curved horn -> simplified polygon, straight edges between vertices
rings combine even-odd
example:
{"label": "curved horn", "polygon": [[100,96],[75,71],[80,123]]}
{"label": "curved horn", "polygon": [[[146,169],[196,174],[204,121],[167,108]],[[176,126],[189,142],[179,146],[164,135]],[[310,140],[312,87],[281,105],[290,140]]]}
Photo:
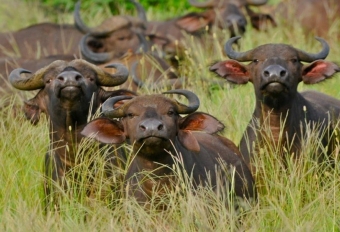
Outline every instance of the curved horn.
{"label": "curved horn", "polygon": [[111,53],[96,53],[94,52],[90,49],[89,48],[86,42],[88,37],[91,35],[89,34],[85,34],[87,35],[83,36],[80,42],[80,47],[81,53],[85,59],[93,63],[94,63],[98,64],[107,62],[112,59],[113,54]]}
{"label": "curved horn", "polygon": [[20,68],[18,68],[12,71],[8,77],[9,81],[12,85],[14,87],[21,90],[34,90],[43,88],[45,85],[43,78],[47,70],[51,69],[52,68],[57,67],[66,63],[65,61],[60,60],[56,60],[47,66],[38,70],[30,77],[25,78],[21,78],[21,74],[24,73],[31,73],[30,71]]}
{"label": "curved horn", "polygon": [[194,112],[199,108],[200,102],[198,97],[197,96],[197,95],[190,91],[181,89],[183,90],[172,90],[165,92],[162,93],[165,94],[179,94],[185,96],[188,100],[189,102],[187,106],[176,101],[177,109],[177,113],[182,114],[189,114]]}
{"label": "curved horn", "polygon": [[91,32],[91,29],[85,25],[85,24],[81,18],[80,13],[80,11],[81,1],[78,1],[75,6],[74,15],[73,13],[74,19],[75,27],[83,33],[85,34]]}
{"label": "curved horn", "polygon": [[131,96],[117,96],[108,99],[103,103],[102,108],[102,113],[106,116],[112,118],[120,118],[125,116],[124,109],[124,105],[120,106],[122,107],[114,108],[115,103],[120,102],[118,101],[134,98]]}
{"label": "curved horn", "polygon": [[249,5],[258,6],[266,4],[268,1],[269,0],[246,0],[246,3]]}
{"label": "curved horn", "polygon": [[112,31],[97,31],[93,28],[89,28],[84,22],[81,18],[80,13],[81,1],[78,1],[75,6],[75,10],[73,16],[74,14],[74,21],[75,27],[83,33],[86,34],[86,33],[90,33],[94,36],[98,36],[98,37],[107,35],[110,33],[112,33]]}
{"label": "curved horn", "polygon": [[205,2],[198,2],[194,0],[189,0],[189,4],[195,7],[200,8],[210,8],[215,6],[216,4],[215,5],[215,0],[209,0]]}
{"label": "curved horn", "polygon": [[319,59],[325,59],[329,53],[329,51],[330,49],[328,44],[323,38],[317,37],[314,38],[319,41],[322,45],[322,50],[318,53],[314,54],[310,53],[297,49],[296,49],[298,52],[298,56],[300,60],[301,61],[308,62],[312,62]]}
{"label": "curved horn", "polygon": [[226,55],[231,59],[233,59],[242,62],[247,61],[251,61],[252,59],[250,55],[252,50],[244,52],[237,52],[232,49],[232,44],[234,43],[242,37],[238,36],[237,37],[233,37],[228,40],[225,45],[224,48]]}
{"label": "curved horn", "polygon": [[98,76],[98,83],[102,86],[116,86],[124,83],[127,79],[129,74],[128,70],[124,65],[117,63],[106,65],[105,68],[114,68],[118,71],[114,74],[111,74],[106,72],[100,68],[96,66],[94,67],[96,67],[95,71],[97,72]]}
{"label": "curved horn", "polygon": [[130,0],[131,3],[134,4],[134,5],[137,10],[139,20],[140,18],[143,22],[147,22],[147,18],[145,10],[143,6],[138,2],[134,0]]}
{"label": "curved horn", "polygon": [[12,85],[14,87],[21,90],[34,90],[39,89],[44,87],[43,76],[43,74],[39,75],[35,75],[25,78],[21,78],[21,74],[24,73],[33,73],[30,71],[25,69],[19,68],[17,68],[12,71],[9,76],[9,81]]}

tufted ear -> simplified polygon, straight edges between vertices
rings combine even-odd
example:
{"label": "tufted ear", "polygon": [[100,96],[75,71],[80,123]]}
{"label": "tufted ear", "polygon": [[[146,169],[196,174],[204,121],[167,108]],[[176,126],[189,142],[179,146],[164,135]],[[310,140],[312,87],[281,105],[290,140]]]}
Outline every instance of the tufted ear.
{"label": "tufted ear", "polygon": [[100,142],[108,144],[120,144],[124,142],[126,138],[124,132],[124,128],[121,122],[116,121],[108,119],[109,118],[97,118],[86,125],[81,132],[82,136],[93,138]]}
{"label": "tufted ear", "polygon": [[339,66],[334,63],[322,60],[317,60],[308,65],[305,65],[302,70],[302,81],[306,84],[314,84],[322,81],[330,77],[337,72],[340,72],[340,70]]}
{"label": "tufted ear", "polygon": [[184,147],[191,151],[198,152],[200,149],[199,145],[195,137],[192,132],[194,131],[207,133],[212,134],[216,133],[224,129],[224,125],[218,120],[214,117],[208,114],[199,112],[195,112],[181,119],[179,123],[179,131],[178,136],[179,140]]}
{"label": "tufted ear", "polygon": [[219,76],[226,79],[228,81],[235,84],[246,84],[249,80],[250,82],[250,74],[245,66],[238,62],[234,60],[227,60],[225,61],[217,62],[209,68],[209,70],[215,73]]}
{"label": "tufted ear", "polygon": [[37,102],[37,100],[35,96],[34,98],[33,98],[29,100],[24,102],[23,110],[26,118],[28,120],[34,125],[35,125],[39,122],[40,118],[41,110]]}

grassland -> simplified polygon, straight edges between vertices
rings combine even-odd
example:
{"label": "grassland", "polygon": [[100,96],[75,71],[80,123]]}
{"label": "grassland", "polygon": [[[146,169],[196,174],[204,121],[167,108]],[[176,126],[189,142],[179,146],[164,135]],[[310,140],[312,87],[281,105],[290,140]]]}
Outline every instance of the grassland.
{"label": "grassland", "polygon": [[[28,99],[33,93],[21,93],[14,91],[13,94],[0,96],[0,213],[0,231],[215,231],[340,231],[340,187],[338,151],[334,155],[336,162],[335,169],[316,163],[310,155],[319,141],[312,136],[306,142],[301,161],[296,163],[288,159],[288,168],[283,168],[281,160],[276,156],[275,147],[263,153],[263,157],[255,162],[258,169],[256,179],[259,192],[258,202],[244,202],[243,211],[236,212],[225,206],[226,199],[219,197],[209,189],[202,189],[194,195],[186,185],[180,186],[182,194],[170,193],[169,210],[162,212],[153,209],[146,211],[130,198],[119,199],[113,207],[96,198],[90,202],[84,195],[84,190],[80,190],[74,194],[65,195],[61,204],[59,213],[50,212],[45,213],[43,209],[44,195],[42,185],[43,180],[42,167],[44,156],[49,142],[48,135],[47,120],[43,119],[36,127],[25,120],[20,110],[23,100]],[[222,52],[222,47],[228,36],[222,32],[211,38],[207,38],[207,47],[203,47],[188,37],[187,57],[181,62],[179,73],[187,78],[186,87],[196,93],[201,99],[200,111],[208,112],[222,121],[226,127],[223,134],[237,144],[251,116],[254,105],[254,96],[251,84],[240,86],[220,86],[209,83],[205,80],[216,80],[207,68],[213,61],[226,59]],[[72,14],[61,12],[58,16],[47,14],[36,4],[31,2],[2,0],[0,7],[0,31],[14,30],[35,23],[45,21],[72,22]],[[279,26],[266,32],[257,32],[249,27],[247,34],[241,39],[241,50],[247,50],[261,44],[283,42],[308,51],[317,52],[321,46],[313,38],[304,36],[298,26],[288,27]],[[300,85],[299,90],[314,89],[340,99],[339,73],[331,79],[316,85]],[[340,42],[331,34],[326,38],[332,49],[327,59],[340,63]],[[109,15],[108,11],[94,7],[88,10],[87,19],[94,18],[97,23]],[[162,13],[149,9],[148,14],[149,18],[161,18]],[[81,167],[86,171],[86,164]]]}

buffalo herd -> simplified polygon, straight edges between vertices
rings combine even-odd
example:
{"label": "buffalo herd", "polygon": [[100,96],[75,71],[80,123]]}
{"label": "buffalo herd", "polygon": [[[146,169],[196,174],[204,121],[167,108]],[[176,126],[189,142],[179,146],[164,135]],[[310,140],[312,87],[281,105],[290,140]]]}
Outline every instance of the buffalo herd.
{"label": "buffalo herd", "polygon": [[[202,9],[163,21],[150,21],[143,6],[137,0],[129,0],[135,7],[137,16],[125,15],[114,15],[95,27],[88,27],[82,18],[80,0],[74,7],[74,25],[45,23],[38,24],[12,32],[0,33],[0,87],[9,93],[13,93],[13,88],[25,91],[37,90],[34,97],[23,102],[24,116],[34,125],[38,124],[42,112],[48,117],[50,140],[45,157],[45,180],[44,187],[47,205],[58,206],[57,191],[68,191],[67,174],[82,161],[76,157],[85,138],[91,139],[101,146],[110,146],[110,151],[105,154],[106,176],[115,176],[114,170],[123,166],[127,172],[121,178],[125,189],[121,193],[134,198],[146,208],[150,207],[151,199],[157,199],[178,188],[184,176],[189,176],[191,189],[209,185],[214,191],[221,185],[240,200],[257,200],[257,192],[254,175],[257,171],[253,160],[259,159],[261,147],[266,143],[279,147],[279,156],[299,158],[303,142],[310,130],[315,130],[324,149],[316,149],[314,156],[318,162],[330,161],[337,144],[336,132],[340,111],[340,100],[316,91],[298,92],[298,83],[313,84],[326,80],[340,71],[340,67],[335,63],[325,60],[331,49],[323,37],[331,28],[330,22],[340,17],[340,3],[335,0],[313,0],[287,1],[277,4],[276,8],[267,7],[267,0],[209,0],[203,1],[188,0],[192,7]],[[221,134],[225,126],[217,119],[224,116],[199,112],[200,99],[194,92],[184,89],[186,77],[181,77],[179,60],[185,56],[185,49],[188,36],[204,43],[205,36],[212,36],[220,29],[230,35],[222,51],[231,59],[213,62],[207,70],[230,83],[241,85],[251,82],[255,93],[255,110],[238,146]],[[306,32],[306,36],[317,35],[316,40],[321,43],[319,52],[311,53],[283,43],[264,44],[244,52],[236,51],[234,47],[250,25],[256,30],[269,30],[277,25],[283,17],[287,19],[290,12]],[[158,205],[160,209],[167,209],[165,202]],[[144,94],[143,88],[147,90],[159,94]],[[178,173],[173,169],[176,165],[180,167]],[[123,144],[131,150],[122,149]],[[266,10],[260,14],[262,6]]]}

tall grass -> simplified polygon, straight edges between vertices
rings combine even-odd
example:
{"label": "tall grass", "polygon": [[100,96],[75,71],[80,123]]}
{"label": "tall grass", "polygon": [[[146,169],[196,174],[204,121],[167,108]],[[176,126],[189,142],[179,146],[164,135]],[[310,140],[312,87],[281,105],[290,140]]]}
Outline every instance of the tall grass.
{"label": "tall grass", "polygon": [[[73,170],[84,174],[76,189],[71,190],[60,199],[60,213],[44,211],[44,197],[42,184],[44,180],[42,165],[49,144],[47,122],[44,118],[35,127],[25,120],[20,109],[22,101],[31,97],[31,93],[25,94],[14,91],[12,95],[2,95],[0,99],[0,184],[0,231],[7,231],[228,231],[340,231],[340,185],[338,157],[338,148],[334,155],[335,159],[335,167],[331,168],[326,164],[318,164],[312,156],[313,150],[319,146],[319,141],[314,132],[305,140],[303,152],[299,161],[287,159],[284,166],[281,158],[277,156],[277,149],[267,144],[260,152],[260,158],[253,163],[257,167],[256,180],[259,193],[257,202],[244,202],[245,206],[237,212],[231,207],[226,207],[226,198],[219,196],[207,187],[194,192],[189,188],[188,179],[184,179],[177,187],[178,191],[170,191],[167,198],[168,210],[160,211],[153,208],[146,210],[132,198],[122,196],[114,199],[115,192],[109,190],[104,172],[103,153],[95,149],[91,156],[84,157],[84,161]],[[220,32],[211,37],[207,37],[204,47],[192,38],[188,38],[188,48],[185,59],[180,62],[179,74],[186,77],[185,87],[197,93],[201,101],[200,110],[214,115],[226,125],[223,135],[238,143],[252,114],[254,103],[254,93],[251,85],[237,86],[215,84],[221,81],[208,71],[208,66],[214,61],[226,59],[222,51],[223,45],[228,36],[225,32]],[[250,28],[240,41],[240,50],[247,50],[261,44],[283,42],[314,53],[320,49],[320,44],[312,38],[306,38],[298,27],[288,28],[280,26],[267,32],[258,32]],[[0,6],[0,31],[14,30],[44,20],[54,21],[61,17],[47,15],[36,5],[17,0],[12,1],[5,0]],[[311,86],[301,84],[299,90],[313,89],[326,93],[340,99],[338,79],[339,75],[335,77],[322,83]],[[331,50],[328,60],[340,62],[340,47],[338,41],[331,33],[327,39],[330,45]],[[90,11],[85,20],[90,20],[92,15],[99,21],[108,15]],[[91,198],[86,197],[85,187],[89,185],[97,190]],[[72,15],[64,13],[63,21],[72,23]],[[149,18],[159,18],[159,13],[148,11]],[[94,142],[84,141],[83,147],[94,146]],[[125,170],[117,170],[117,176],[124,175]],[[122,185],[117,177],[116,184]],[[91,161],[95,161],[95,165],[89,165]],[[72,171],[68,179],[72,181]]]}

